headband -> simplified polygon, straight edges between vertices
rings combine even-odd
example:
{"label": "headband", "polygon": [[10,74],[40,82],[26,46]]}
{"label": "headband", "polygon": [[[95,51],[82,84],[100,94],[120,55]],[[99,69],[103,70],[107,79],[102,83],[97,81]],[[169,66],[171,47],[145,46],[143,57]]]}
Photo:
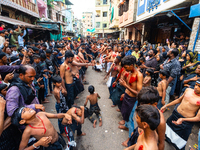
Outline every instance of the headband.
{"label": "headband", "polygon": [[200,84],[200,81],[197,80],[196,83]]}

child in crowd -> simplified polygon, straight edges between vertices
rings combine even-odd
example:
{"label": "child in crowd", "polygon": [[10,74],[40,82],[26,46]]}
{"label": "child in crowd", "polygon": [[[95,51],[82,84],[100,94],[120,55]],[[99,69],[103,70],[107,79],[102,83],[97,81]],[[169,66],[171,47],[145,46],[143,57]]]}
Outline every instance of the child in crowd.
{"label": "child in crowd", "polygon": [[0,96],[4,98],[4,100],[7,92],[7,85],[5,84],[0,84]]}
{"label": "child in crowd", "polygon": [[158,83],[158,85],[157,89],[159,93],[159,98],[160,96],[157,107],[159,109],[163,106],[165,105],[165,101],[166,91],[167,79],[169,75],[167,71],[165,70],[160,70],[160,74],[159,75],[162,80]]}
{"label": "child in crowd", "polygon": [[101,72],[102,70],[102,66],[99,61],[97,61],[95,66],[94,67],[95,71],[97,71]]}
{"label": "child in crowd", "polygon": [[85,106],[86,106],[89,99],[90,103],[90,114],[88,118],[93,124],[94,129],[96,126],[97,121],[92,117],[93,113],[95,113],[99,120],[99,127],[103,126],[102,125],[102,118],[100,113],[100,109],[98,103],[98,97],[100,100],[100,95],[99,97],[98,93],[94,93],[95,89],[93,85],[90,85],[88,88],[88,90],[90,94],[90,96],[89,94],[86,98],[86,101],[84,105]]}
{"label": "child in crowd", "polygon": [[[65,97],[67,94],[67,92],[63,89],[62,85],[61,81],[62,83],[62,80],[60,76],[53,76],[52,80],[53,82],[54,88],[53,93],[56,100],[56,104],[55,105],[57,113],[66,113],[69,109],[66,103],[66,101]],[[58,124],[60,132],[61,135],[65,137],[66,137],[65,131],[64,130],[64,126],[60,123],[62,123],[62,118],[60,119],[58,119]]]}
{"label": "child in crowd", "polygon": [[27,148],[28,149],[32,149],[40,147],[38,146],[43,146],[43,150],[52,150],[54,149],[59,150],[63,150],[63,148],[66,144],[64,140],[57,132],[52,124],[48,118],[64,118],[66,119],[68,124],[72,124],[72,119],[70,115],[62,113],[56,114],[41,112],[36,113],[36,111],[30,108],[24,107],[19,107],[14,113],[12,117],[12,124],[13,124],[19,127],[21,125],[26,125],[26,127],[23,133],[21,142],[18,150],[22,150],[26,148],[28,144],[29,140],[31,136],[35,137],[38,141],[32,145]]}
{"label": "child in crowd", "polygon": [[145,76],[143,83],[143,87],[146,87],[151,85],[151,81],[152,77],[151,77],[154,71],[151,69],[147,69],[145,73],[146,74],[146,78]]}
{"label": "child in crowd", "polygon": [[134,150],[158,150],[158,144],[157,146],[158,141],[158,137],[156,131],[155,131],[158,126],[159,126],[160,122],[160,115],[158,109],[153,106],[145,104],[137,107],[136,112],[136,121],[138,125],[139,128],[143,130],[144,131],[141,131],[139,136],[137,140],[137,142],[134,148]]}

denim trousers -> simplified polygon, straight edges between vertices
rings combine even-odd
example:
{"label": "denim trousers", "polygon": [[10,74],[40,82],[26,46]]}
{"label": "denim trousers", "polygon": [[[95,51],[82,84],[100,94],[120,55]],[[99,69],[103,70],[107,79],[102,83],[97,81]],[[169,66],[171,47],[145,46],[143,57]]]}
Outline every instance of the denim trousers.
{"label": "denim trousers", "polygon": [[169,86],[168,86],[166,90],[165,104],[165,105],[169,103],[170,97],[171,88],[173,87]]}
{"label": "denim trousers", "polygon": [[45,99],[48,94],[48,78],[47,80],[44,76],[43,78],[44,84],[45,93],[44,91],[44,97]]}

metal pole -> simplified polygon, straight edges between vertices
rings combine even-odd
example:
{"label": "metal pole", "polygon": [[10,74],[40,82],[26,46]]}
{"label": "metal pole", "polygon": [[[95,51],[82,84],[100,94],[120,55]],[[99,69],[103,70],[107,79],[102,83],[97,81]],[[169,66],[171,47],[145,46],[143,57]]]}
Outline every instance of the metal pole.
{"label": "metal pole", "polygon": [[191,31],[193,30],[179,17],[171,10],[171,11],[183,24]]}

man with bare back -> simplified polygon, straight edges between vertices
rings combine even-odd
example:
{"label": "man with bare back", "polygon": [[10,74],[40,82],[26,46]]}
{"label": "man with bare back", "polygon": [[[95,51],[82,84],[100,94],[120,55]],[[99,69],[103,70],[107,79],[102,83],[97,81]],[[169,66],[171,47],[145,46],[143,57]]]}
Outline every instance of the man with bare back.
{"label": "man with bare back", "polygon": [[165,131],[166,140],[170,143],[177,149],[185,149],[185,147],[193,126],[193,122],[184,121],[183,119],[182,120],[185,122],[181,122],[183,123],[179,125],[180,119],[178,118],[188,118],[192,118],[196,116],[196,113],[199,113],[200,103],[200,79],[198,79],[194,88],[195,89],[187,88],[182,96],[170,103],[162,107],[161,110],[162,111],[167,107],[174,105],[176,105],[174,110],[171,116],[168,118],[166,126],[166,133]]}
{"label": "man with bare back", "polygon": [[[135,106],[137,103],[136,97],[142,88],[143,77],[142,73],[135,68],[136,59],[135,57],[130,55],[123,58],[122,62],[124,69],[128,72],[127,77],[123,80],[124,79],[119,79],[119,83],[126,88],[122,103],[121,109],[122,117],[123,115],[123,120],[118,123],[120,124],[119,127],[121,129],[127,130],[129,129],[129,134],[131,135],[133,129],[131,130],[128,128],[131,128],[131,124],[130,126],[132,120],[130,120],[129,119],[129,115],[133,116],[136,106]],[[122,125],[126,124],[125,125],[125,126]],[[132,117],[130,118],[132,119]]]}
{"label": "man with bare back", "polygon": [[71,63],[73,62],[74,54],[69,50],[67,50],[65,54],[65,59],[64,63],[60,66],[60,76],[62,79],[62,86],[67,92],[67,104],[70,109],[71,107],[74,103],[74,89],[73,78],[71,68]]}

